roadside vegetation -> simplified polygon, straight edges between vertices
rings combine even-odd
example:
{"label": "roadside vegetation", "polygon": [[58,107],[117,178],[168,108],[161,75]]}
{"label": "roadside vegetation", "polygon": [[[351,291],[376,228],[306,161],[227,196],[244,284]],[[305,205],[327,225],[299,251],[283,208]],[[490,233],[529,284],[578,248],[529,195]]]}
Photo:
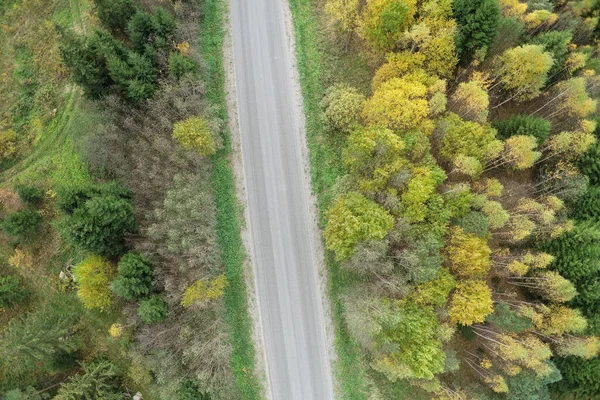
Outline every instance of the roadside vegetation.
{"label": "roadside vegetation", "polygon": [[320,206],[334,314],[338,359],[336,370],[342,399],[434,398],[439,399],[517,399],[592,398],[600,395],[598,383],[598,250],[597,201],[598,167],[598,60],[596,41],[599,7],[593,2],[480,0],[428,1],[395,0],[337,1],[290,0],[296,34],[297,54],[304,99],[314,187]]}
{"label": "roadside vegetation", "polygon": [[222,54],[224,4],[219,1],[164,2],[159,0],[18,0],[0,5],[0,41],[4,55],[0,63],[0,199],[2,204],[0,227],[0,397],[10,399],[122,399],[140,392],[144,399],[259,399],[261,385],[254,375],[254,353],[244,285],[238,211],[228,159],[230,148],[224,105]]}

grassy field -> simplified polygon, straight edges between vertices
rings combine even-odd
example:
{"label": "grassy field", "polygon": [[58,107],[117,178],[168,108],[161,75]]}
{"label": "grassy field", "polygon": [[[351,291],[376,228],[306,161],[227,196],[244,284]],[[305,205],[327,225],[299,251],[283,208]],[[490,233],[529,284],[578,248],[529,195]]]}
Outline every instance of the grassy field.
{"label": "grassy field", "polygon": [[233,348],[232,357],[232,365],[238,389],[244,399],[262,399],[262,387],[254,372],[255,349],[251,334],[252,330],[251,318],[248,312],[247,293],[244,278],[244,261],[246,256],[241,237],[241,218],[240,209],[236,197],[234,177],[230,164],[231,146],[231,138],[226,122],[228,118],[225,95],[223,58],[224,16],[226,12],[226,2],[222,0],[204,0],[204,17],[201,29],[201,53],[208,67],[208,89],[207,96],[211,104],[216,107],[216,112],[221,120],[225,122],[221,134],[223,138],[224,146],[213,158],[212,180],[218,213],[217,218],[218,239],[226,269],[228,284],[225,294],[226,318],[231,328],[230,334]]}

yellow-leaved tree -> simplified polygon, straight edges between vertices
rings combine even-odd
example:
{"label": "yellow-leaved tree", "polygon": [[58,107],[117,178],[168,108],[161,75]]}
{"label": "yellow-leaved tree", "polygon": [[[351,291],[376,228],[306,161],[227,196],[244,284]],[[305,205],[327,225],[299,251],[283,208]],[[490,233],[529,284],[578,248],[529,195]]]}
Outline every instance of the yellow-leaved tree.
{"label": "yellow-leaved tree", "polygon": [[491,295],[491,291],[485,281],[479,280],[464,280],[458,282],[450,303],[449,310],[450,320],[454,323],[458,323],[462,325],[471,325],[474,323],[479,323],[484,322],[486,317],[493,312],[493,303]]}
{"label": "yellow-leaved tree", "polygon": [[416,0],[367,0],[359,22],[359,34],[375,52],[386,52],[394,49],[397,45],[404,31],[413,23],[416,10]]}
{"label": "yellow-leaved tree", "polygon": [[88,257],[74,268],[75,281],[77,285],[77,294],[83,303],[85,308],[90,309],[97,308],[103,310],[108,309],[112,302],[112,292],[110,289],[110,283],[116,275],[116,270],[112,264],[108,261],[99,256],[92,255]]}

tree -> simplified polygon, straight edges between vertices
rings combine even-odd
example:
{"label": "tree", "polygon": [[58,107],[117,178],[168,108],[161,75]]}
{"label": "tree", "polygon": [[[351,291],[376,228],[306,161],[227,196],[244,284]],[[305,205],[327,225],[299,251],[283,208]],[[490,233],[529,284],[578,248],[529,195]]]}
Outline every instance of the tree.
{"label": "tree", "polygon": [[436,316],[432,309],[428,307],[422,307],[413,302],[407,301],[394,301],[384,300],[380,310],[374,318],[380,327],[375,338],[376,356],[371,364],[372,368],[384,374],[390,381],[395,382],[399,379],[405,379],[409,378],[430,380],[438,373],[442,372],[444,368],[445,354],[442,349],[442,343],[437,337],[439,326]]}
{"label": "tree", "polygon": [[414,15],[416,11],[416,0],[368,0],[364,8],[360,22],[361,34],[374,51],[385,52],[393,50],[396,46],[401,37],[402,32],[410,26],[413,21]]}
{"label": "tree", "polygon": [[565,336],[559,341],[556,348],[556,354],[562,357],[575,356],[588,360],[597,356],[600,349],[600,340],[596,337],[585,337]]}
{"label": "tree", "polygon": [[589,360],[582,360],[581,358],[572,356],[564,358],[557,358],[556,363],[561,372],[563,379],[552,386],[553,390],[556,390],[560,394],[572,396],[575,398],[593,398],[600,395],[600,359],[596,358]]}
{"label": "tree", "polygon": [[211,400],[210,395],[205,393],[201,391],[199,386],[194,380],[187,379],[182,382],[177,390],[177,400]]}
{"label": "tree", "polygon": [[147,50],[146,44],[156,49],[163,48],[170,44],[169,39],[176,29],[176,22],[174,16],[161,7],[156,7],[153,14],[149,14],[142,11],[137,11],[131,18],[127,26],[127,32],[129,37],[133,44],[135,50],[141,53]]}
{"label": "tree", "polygon": [[329,18],[330,22],[336,29],[342,33],[351,34],[355,29],[358,21],[359,5],[359,0],[327,0],[325,4],[325,11]]}
{"label": "tree", "polygon": [[72,376],[67,383],[63,383],[54,399],[57,400],[79,400],[83,399],[90,400],[121,400],[123,397],[123,391],[121,388],[121,381],[117,367],[110,361],[101,359],[96,361],[82,364],[83,374],[77,374]]}
{"label": "tree", "polygon": [[43,200],[44,196],[44,191],[42,188],[35,186],[20,186],[17,188],[17,192],[22,202],[30,206],[35,207],[39,206]]}
{"label": "tree", "polygon": [[166,301],[159,295],[153,295],[141,301],[140,302],[137,313],[141,320],[146,323],[149,324],[157,322],[162,322],[166,319],[167,311],[168,307]]}
{"label": "tree", "polygon": [[511,92],[513,98],[518,101],[529,100],[537,97],[540,93],[541,88],[545,85],[550,69],[554,62],[550,53],[544,52],[544,48],[539,45],[523,45],[505,51],[501,57],[498,72],[500,76],[500,80],[505,90]]}
{"label": "tree", "polygon": [[520,333],[532,327],[532,321],[525,317],[521,316],[516,312],[511,310],[510,306],[505,303],[497,303],[494,307],[494,312],[486,317],[485,322],[496,326],[501,332],[516,333]]}
{"label": "tree", "polygon": [[21,280],[17,275],[0,276],[0,309],[6,309],[15,305],[21,304],[26,300],[30,293],[29,291],[22,286]]}
{"label": "tree", "polygon": [[387,211],[358,193],[350,193],[337,198],[327,213],[327,224],[324,234],[327,248],[334,251],[338,260],[346,259],[353,254],[357,243],[364,240],[376,240],[383,239],[393,227],[394,219]]}
{"label": "tree", "polygon": [[42,219],[39,213],[36,211],[26,209],[9,214],[0,223],[0,229],[7,234],[20,242],[32,242],[37,236]]}
{"label": "tree", "polygon": [[412,296],[417,304],[424,305],[429,305],[439,307],[443,307],[447,302],[449,293],[456,287],[456,281],[455,279],[446,268],[441,268],[436,278],[428,282],[417,285],[414,288],[414,293]]}
{"label": "tree", "polygon": [[425,56],[419,52],[400,51],[396,53],[388,53],[386,56],[386,62],[381,65],[377,71],[376,71],[371,83],[372,91],[374,92],[384,83],[394,78],[399,78],[406,74],[416,73],[420,70],[424,70],[425,66]]}
{"label": "tree", "polygon": [[458,54],[463,61],[470,61],[476,51],[483,49],[487,49],[491,44],[497,33],[500,15],[500,9],[497,1],[491,0],[455,0],[453,4],[454,17],[458,26],[458,32],[456,38],[456,46]]}
{"label": "tree", "polygon": [[461,82],[452,96],[453,107],[452,107],[461,118],[482,123],[486,121],[488,114],[489,98],[487,90],[481,82],[477,80],[472,80],[468,82]]}
{"label": "tree", "polygon": [[527,288],[554,302],[566,302],[571,300],[576,296],[577,292],[573,284],[555,271],[541,271],[529,277],[516,277],[509,280],[514,285]]}
{"label": "tree", "polygon": [[360,274],[367,275],[390,274],[394,268],[394,264],[392,258],[388,255],[389,247],[389,240],[371,240],[359,242],[356,247],[353,255],[342,264],[343,267]]}
{"label": "tree", "polygon": [[542,314],[540,317],[534,318],[534,325],[541,332],[546,335],[562,335],[566,333],[571,333],[575,334],[584,332],[587,327],[587,321],[582,315],[580,310],[558,305],[550,305],[552,306],[542,308]]}
{"label": "tree", "polygon": [[86,308],[90,309],[97,308],[101,310],[107,310],[110,306],[112,302],[112,295],[110,289],[110,283],[115,275],[114,267],[109,262],[98,256],[90,256],[81,263],[76,266],[74,270],[75,280],[77,287],[77,294]]}
{"label": "tree", "polygon": [[351,177],[356,180],[361,191],[371,194],[377,192],[386,190],[390,184],[408,165],[408,160],[402,157],[406,146],[402,139],[389,129],[377,127],[357,128],[348,138],[346,146],[342,155],[343,164],[348,170]]}
{"label": "tree", "polygon": [[461,227],[455,227],[450,230],[449,242],[445,251],[450,262],[452,272],[462,277],[469,278],[479,278],[484,277],[491,265],[490,257],[491,251],[487,243],[487,240],[472,234],[465,233]]}
{"label": "tree", "polygon": [[60,53],[64,64],[70,70],[73,81],[83,88],[85,94],[89,97],[94,98],[98,98],[105,94],[114,82],[111,79],[106,66],[106,46],[101,46],[102,39],[106,37],[99,32],[95,32],[90,38],[82,37],[70,31],[65,30],[61,32]]}
{"label": "tree", "polygon": [[551,136],[544,146],[544,150],[549,153],[549,156],[558,157],[569,160],[579,158],[589,150],[597,141],[596,137],[592,134],[578,131],[572,132],[565,131]]}
{"label": "tree", "polygon": [[493,302],[491,296],[491,291],[485,281],[475,280],[470,279],[458,282],[451,299],[448,312],[452,323],[457,323],[468,326],[474,323],[479,323],[484,322],[487,316],[493,312]]}
{"label": "tree", "polygon": [[[569,47],[572,37],[572,33],[568,31],[552,30],[540,33],[533,38],[532,44],[543,46],[545,51],[551,54],[555,62],[549,72],[549,78],[551,82],[558,80],[559,77],[565,65],[569,51]],[[528,16],[530,22],[527,23],[530,27],[532,22],[536,23],[541,20],[535,20],[535,14],[531,13]]]}
{"label": "tree", "polygon": [[542,145],[544,143],[550,132],[551,126],[550,122],[542,118],[522,114],[512,116],[508,119],[497,119],[492,121],[492,125],[497,131],[498,138],[503,139],[507,139],[512,136],[522,135],[525,136],[532,136],[536,138],[538,145]]}
{"label": "tree", "polygon": [[181,79],[184,75],[189,74],[195,75],[194,74],[198,73],[199,67],[197,62],[191,58],[180,52],[174,52],[170,54],[168,62],[169,66],[169,72],[170,76],[176,79]]}
{"label": "tree", "polygon": [[511,17],[520,17],[525,13],[528,8],[528,4],[519,2],[519,0],[500,0],[499,3],[501,7],[502,13],[504,16]]}
{"label": "tree", "polygon": [[367,125],[376,126],[383,126],[392,130],[407,130],[415,128],[420,129],[427,133],[431,130],[431,122],[428,118],[429,114],[429,104],[426,96],[428,92],[427,87],[420,78],[413,76],[405,76],[401,78],[393,78],[380,85],[371,98],[366,101],[362,115]]}
{"label": "tree", "polygon": [[428,282],[437,276],[442,263],[442,258],[440,252],[444,245],[444,242],[438,233],[431,230],[422,230],[417,224],[406,233],[403,242],[404,248],[396,253],[395,257],[398,263],[406,272],[411,280],[416,284]]}
{"label": "tree", "polygon": [[78,320],[81,313],[75,298],[71,296],[52,297],[48,303],[34,312],[28,312],[10,320],[0,335],[0,377],[14,382],[17,378],[49,370],[57,357],[74,351],[80,346],[76,337],[71,334]]}
{"label": "tree", "polygon": [[487,238],[489,234],[489,224],[488,217],[484,213],[476,211],[471,211],[456,221],[456,225],[461,228],[462,228],[465,233],[472,234],[482,238]]}
{"label": "tree", "polygon": [[497,151],[501,143],[495,139],[496,132],[493,128],[470,121],[464,121],[455,114],[449,114],[444,121],[444,135],[442,141],[442,147],[440,151],[442,157],[448,161],[452,161],[460,155],[474,158],[481,162],[492,157]]}
{"label": "tree", "polygon": [[209,156],[215,154],[218,149],[222,146],[220,139],[214,134],[205,118],[201,117],[191,117],[175,124],[173,130],[173,138],[177,140],[184,149],[197,151],[202,156]]}
{"label": "tree", "polygon": [[527,14],[524,19],[526,25],[528,29],[534,29],[539,28],[543,24],[550,26],[554,24],[558,19],[558,15],[551,12],[547,10],[536,10]]}
{"label": "tree", "polygon": [[409,222],[420,222],[426,219],[429,213],[427,202],[434,198],[437,187],[446,179],[446,174],[437,165],[432,167],[414,167],[412,171],[412,177],[408,182],[405,191],[401,194],[400,211],[401,215]]}
{"label": "tree", "polygon": [[556,86],[557,97],[561,98],[561,102],[560,109],[553,114],[556,115],[560,115],[559,112],[564,112],[569,116],[574,117],[585,118],[594,113],[597,108],[597,100],[596,100],[589,96],[586,87],[586,79],[583,77],[575,77],[573,78],[559,82]]}
{"label": "tree", "polygon": [[98,16],[98,18],[104,26],[114,32],[124,32],[127,24],[135,12],[135,7],[132,0],[94,0],[95,10]]}
{"label": "tree", "polygon": [[158,88],[158,72],[153,62],[148,56],[131,51],[128,51],[125,57],[121,56],[113,55],[108,56],[107,66],[111,78],[122,91],[127,98],[135,102],[142,101],[152,97]]}
{"label": "tree", "polygon": [[91,252],[106,256],[115,256],[122,253],[125,247],[124,240],[125,236],[135,230],[135,221],[133,205],[131,201],[131,194],[115,185],[99,185],[95,187],[84,186],[68,188],[59,194],[59,206],[65,214],[60,224],[61,234],[72,244]]}
{"label": "tree", "polygon": [[120,297],[126,300],[134,300],[149,294],[152,287],[152,270],[149,262],[141,255],[133,252],[129,252],[120,259],[118,266],[118,273],[116,279],[111,284],[112,291]]}
{"label": "tree", "polygon": [[483,203],[481,211],[486,215],[488,223],[490,230],[496,230],[504,227],[510,218],[510,214],[503,208],[501,203],[496,201],[491,200],[487,200]]}
{"label": "tree", "polygon": [[327,89],[324,97],[320,103],[331,129],[342,132],[347,133],[356,127],[360,122],[360,117],[365,101],[365,97],[354,88],[344,85],[334,85]]}
{"label": "tree", "polygon": [[537,160],[541,157],[542,153],[537,150],[537,141],[534,136],[514,135],[505,140],[504,145],[504,149],[498,160],[490,165],[493,167],[504,165],[509,166],[516,170],[522,170],[530,168],[534,165]]}

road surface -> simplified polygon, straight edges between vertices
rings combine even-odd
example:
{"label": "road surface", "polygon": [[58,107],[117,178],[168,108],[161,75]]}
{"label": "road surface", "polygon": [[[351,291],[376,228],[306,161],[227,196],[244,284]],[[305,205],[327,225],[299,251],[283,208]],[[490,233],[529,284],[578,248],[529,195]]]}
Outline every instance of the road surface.
{"label": "road surface", "polygon": [[302,157],[302,115],[294,89],[290,48],[286,34],[282,0],[230,0],[234,62],[239,122],[247,197],[252,260],[256,276],[258,303],[263,336],[270,395],[273,400],[328,400],[333,398],[331,371],[328,352],[330,345],[326,336],[324,315],[318,279],[314,220],[309,210],[309,186]]}

